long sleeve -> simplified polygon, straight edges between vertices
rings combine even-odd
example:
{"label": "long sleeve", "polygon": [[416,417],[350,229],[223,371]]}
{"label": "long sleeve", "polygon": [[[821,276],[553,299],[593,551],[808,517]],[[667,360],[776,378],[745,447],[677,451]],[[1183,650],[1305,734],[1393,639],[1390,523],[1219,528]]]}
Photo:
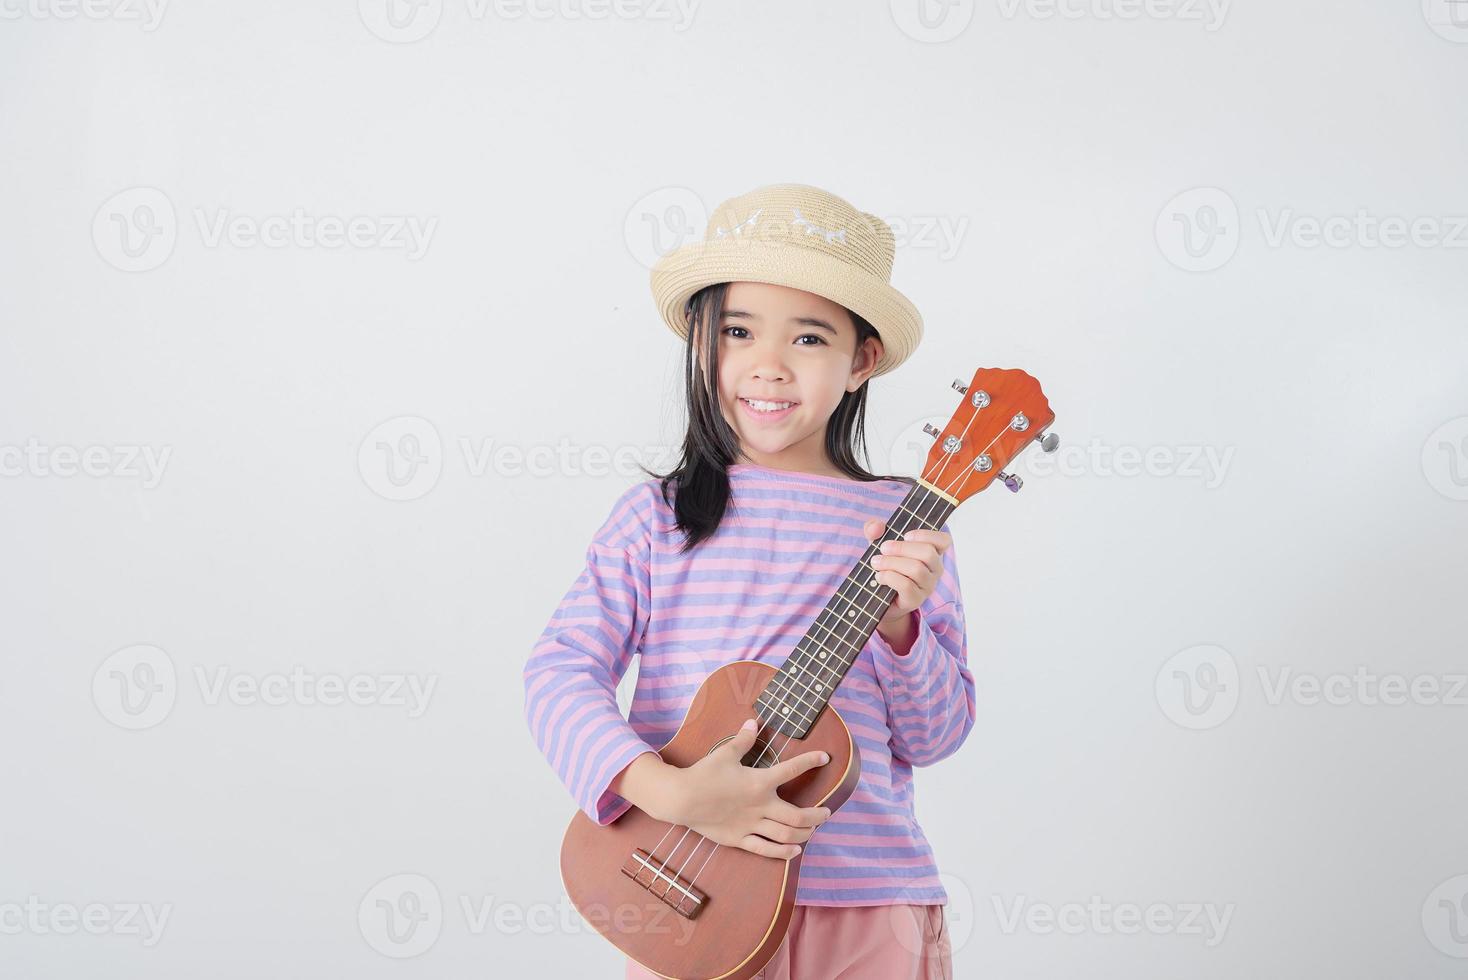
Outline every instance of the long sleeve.
{"label": "long sleeve", "polygon": [[614,777],[638,755],[656,750],[641,739],[623,717],[616,700],[616,687],[638,648],[647,625],[650,602],[650,532],[648,487],[644,483],[624,493],[588,546],[585,566],[554,612],[528,658],[524,671],[526,721],[536,743],[581,810],[601,825],[611,823],[632,805],[607,788]]}
{"label": "long sleeve", "polygon": [[967,662],[966,624],[953,546],[943,554],[944,571],[932,594],[912,613],[918,632],[907,655],[899,655],[879,632],[872,633],[873,659],[878,683],[886,703],[893,755],[915,766],[931,765],[955,753],[973,728],[976,715],[975,683]]}

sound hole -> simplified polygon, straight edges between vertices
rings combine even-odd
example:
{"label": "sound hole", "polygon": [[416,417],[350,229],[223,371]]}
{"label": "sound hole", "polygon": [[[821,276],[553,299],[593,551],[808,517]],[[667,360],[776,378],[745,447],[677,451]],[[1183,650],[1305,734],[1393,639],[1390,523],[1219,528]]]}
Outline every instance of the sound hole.
{"label": "sound hole", "polygon": [[[769,768],[780,761],[776,754],[776,750],[770,747],[770,742],[774,740],[778,748],[785,749],[786,737],[776,732],[761,732],[753,746],[740,761],[742,765],[752,768]],[[709,749],[709,754],[731,739],[732,735],[720,740]]]}

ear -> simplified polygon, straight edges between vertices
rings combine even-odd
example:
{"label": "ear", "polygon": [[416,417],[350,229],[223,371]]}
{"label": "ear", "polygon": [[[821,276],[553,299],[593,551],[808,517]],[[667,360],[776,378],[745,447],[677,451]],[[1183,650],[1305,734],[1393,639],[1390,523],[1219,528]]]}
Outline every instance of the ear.
{"label": "ear", "polygon": [[884,347],[879,337],[869,337],[855,353],[849,378],[846,386],[847,392],[853,392],[868,380],[875,371],[884,351]]}

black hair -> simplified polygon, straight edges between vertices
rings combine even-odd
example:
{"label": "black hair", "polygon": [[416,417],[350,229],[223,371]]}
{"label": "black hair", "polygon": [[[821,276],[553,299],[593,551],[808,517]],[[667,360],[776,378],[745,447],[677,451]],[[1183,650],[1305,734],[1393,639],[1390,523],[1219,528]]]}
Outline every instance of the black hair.
{"label": "black hair", "polygon": [[[677,490],[672,502],[678,528],[686,536],[679,552],[686,553],[716,532],[731,497],[727,466],[741,461],[737,435],[723,415],[717,381],[719,368],[718,353],[719,330],[713,328],[722,321],[728,283],[717,283],[698,290],[687,301],[684,311],[688,327],[684,373],[688,424],[678,465],[665,475],[639,467],[659,481],[664,501],[668,503],[670,487]],[[856,389],[845,393],[827,423],[824,445],[831,464],[857,481],[894,480],[912,485],[917,482],[911,477],[873,475],[857,458],[868,456],[865,435],[867,380]],[[857,334],[856,347],[858,351],[869,337],[879,337],[878,331],[865,319],[848,309]],[[702,359],[695,348],[701,338],[704,349]],[[707,376],[701,366],[704,360],[708,365]]]}

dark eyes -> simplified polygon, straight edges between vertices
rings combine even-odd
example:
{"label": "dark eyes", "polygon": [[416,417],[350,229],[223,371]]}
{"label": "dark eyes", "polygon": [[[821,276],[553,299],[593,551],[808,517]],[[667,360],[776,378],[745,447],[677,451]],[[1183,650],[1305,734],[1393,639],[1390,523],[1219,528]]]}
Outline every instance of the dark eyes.
{"label": "dark eyes", "polygon": [[[827,341],[819,335],[813,333],[810,333],[799,336],[796,340],[802,340],[808,338],[814,339],[819,345],[826,345]],[[727,335],[733,330],[747,331],[747,328],[737,325],[732,325],[724,327],[721,333]],[[800,344],[800,346],[813,346],[815,345]],[[740,336],[735,339],[745,339]]]}

